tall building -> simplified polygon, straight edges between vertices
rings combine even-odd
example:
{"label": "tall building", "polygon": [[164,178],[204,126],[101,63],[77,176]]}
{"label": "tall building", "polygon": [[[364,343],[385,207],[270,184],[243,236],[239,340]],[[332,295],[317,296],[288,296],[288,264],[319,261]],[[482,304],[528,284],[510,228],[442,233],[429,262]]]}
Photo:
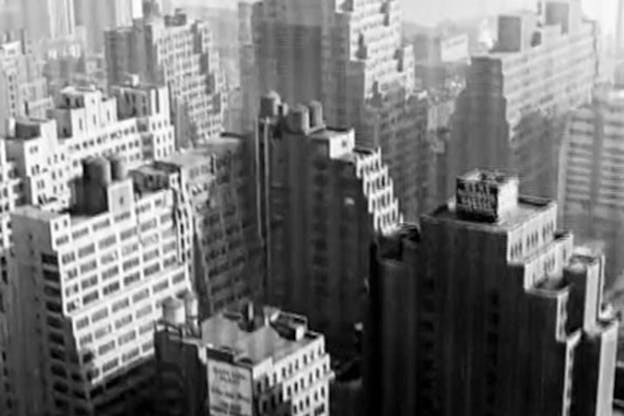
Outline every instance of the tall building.
{"label": "tall building", "polygon": [[38,42],[45,39],[55,39],[68,37],[74,35],[76,30],[76,22],[75,15],[74,0],[22,0],[21,5],[21,12],[24,23],[24,27],[33,41]]}
{"label": "tall building", "polygon": [[235,307],[246,301],[262,299],[262,292],[264,261],[262,242],[259,232],[251,164],[251,141],[246,137],[227,135],[202,146],[183,152],[178,152],[141,169],[153,181],[169,183],[171,175],[179,176],[182,190],[192,208],[194,283],[199,302],[199,318],[207,317],[225,309]]}
{"label": "tall building", "polygon": [[523,193],[553,198],[556,192],[557,153],[564,130],[566,116],[572,109],[590,99],[592,88],[598,72],[598,25],[582,17],[580,1],[572,0],[568,2],[545,1],[544,23],[538,23],[538,15],[527,12],[500,16],[498,24],[498,42],[488,55],[473,57],[467,75],[466,86],[457,101],[446,165],[446,196],[453,193],[455,177],[462,172],[476,167],[509,169],[519,172]]}
{"label": "tall building", "polygon": [[264,172],[259,175],[263,179],[261,195],[265,237],[269,256],[266,287],[270,303],[308,316],[311,325],[326,335],[332,354],[349,355],[355,348],[355,324],[361,321],[365,282],[369,267],[369,245],[376,232],[385,232],[393,228],[401,219],[398,202],[393,191],[394,186],[379,150],[355,147],[355,135],[352,129],[333,129],[325,125],[322,106],[317,102],[308,106],[298,105],[292,110],[274,93],[263,98],[260,108],[258,135],[259,160]]}
{"label": "tall building", "polygon": [[47,84],[37,61],[32,53],[25,32],[0,33],[0,124],[0,133],[4,131],[6,120],[13,117],[26,116],[43,117],[47,108],[51,107],[51,100],[47,93]]}
{"label": "tall building", "polygon": [[118,84],[123,82],[129,74],[137,74],[143,82],[169,86],[176,136],[180,140],[177,147],[186,147],[218,138],[223,129],[223,117],[227,97],[218,53],[215,48],[209,26],[206,22],[198,21],[190,22],[184,13],[177,11],[174,15],[150,17],[135,21],[133,26],[107,31],[105,36],[106,58],[109,84]]}
{"label": "tall building", "polygon": [[323,335],[310,329],[305,317],[265,306],[257,312],[250,306],[241,313],[228,312],[211,317],[198,325],[194,316],[193,299],[185,299],[170,299],[163,304],[164,316],[158,323],[155,338],[158,378],[157,391],[159,416],[175,415],[232,414],[255,416],[312,414],[320,416],[329,416],[329,383],[333,376]]}
{"label": "tall building", "polygon": [[620,120],[624,115],[624,91],[599,87],[594,95],[593,101],[576,109],[570,119],[561,151],[559,190],[559,202],[561,218],[577,237],[586,240],[602,240],[607,246],[607,259],[608,285],[617,284],[624,271],[624,260],[620,254],[620,248],[624,243],[623,218],[620,210],[624,205],[624,195],[621,190],[621,176],[624,171],[624,146],[620,143],[624,135],[624,129]]}
{"label": "tall building", "polygon": [[152,357],[154,323],[159,313],[159,307],[165,299],[190,289],[191,230],[186,206],[174,189],[164,189],[158,184],[129,180],[122,162],[95,158],[84,161],[84,173],[76,194],[76,203],[67,212],[53,212],[30,206],[19,207],[10,215],[16,237],[10,261],[12,294],[15,299],[10,315],[12,352],[11,361],[19,371],[14,371],[17,397],[24,398],[18,414],[62,414],[99,415],[134,414],[131,406],[153,375],[151,367],[140,365]]}
{"label": "tall building", "polygon": [[254,130],[254,126],[258,109],[259,98],[260,94],[258,85],[259,81],[258,69],[256,65],[256,58],[254,42],[254,33],[253,18],[254,8],[253,4],[243,2],[239,2],[238,7],[238,34],[239,68],[241,92],[241,105],[242,109],[241,120],[241,128],[242,132]]}
{"label": "tall building", "polygon": [[[0,197],[0,267],[1,280],[0,289],[0,326],[16,301],[12,292],[8,266],[8,250],[17,238],[13,236],[10,215],[18,206],[35,205],[47,210],[61,210],[70,206],[72,202],[72,188],[82,173],[81,160],[90,156],[103,155],[118,155],[125,159],[129,166],[140,164],[143,160],[166,156],[174,150],[173,126],[170,121],[167,89],[128,84],[114,89],[115,98],[105,97],[99,90],[66,88],[56,97],[55,108],[48,111],[49,119],[23,118],[10,123],[7,134],[0,143],[0,156],[2,197]],[[0,335],[1,366],[12,358],[8,350],[7,338],[4,332]],[[15,403],[12,398],[9,405],[5,399],[0,402],[0,411],[6,403],[7,407],[1,414],[10,414],[10,410],[16,411]],[[0,377],[5,377],[7,373],[3,367]],[[6,389],[2,392],[13,393],[13,388]]]}
{"label": "tall building", "polygon": [[262,93],[271,90],[277,91],[289,103],[321,101],[325,109],[328,125],[341,128],[355,128],[358,146],[379,147],[395,181],[396,193],[407,219],[416,220],[420,211],[419,188],[424,181],[414,161],[422,150],[425,133],[421,121],[419,100],[415,95],[414,57],[411,45],[403,45],[401,37],[401,12],[398,0],[348,1],[339,3],[331,0],[280,0],[276,2],[266,0],[256,4],[253,12],[254,40],[259,79],[258,90]]}
{"label": "tall building", "polygon": [[143,5],[142,0],[110,0],[106,1],[88,0],[75,0],[75,13],[77,24],[84,26],[86,28],[87,44],[88,51],[92,53],[100,53],[104,48],[104,34],[105,30],[113,29],[119,27],[131,26],[134,19],[140,19],[143,15]]}
{"label": "tall building", "polygon": [[457,179],[455,198],[421,219],[421,226],[404,226],[375,246],[371,273],[369,318],[365,340],[366,384],[370,414],[415,414],[416,410],[432,415],[546,415],[559,414],[582,415],[611,415],[618,330],[618,319],[608,312],[603,299],[604,255],[588,249],[573,246],[573,235],[557,229],[557,207],[554,202],[540,198],[519,196],[518,178],[495,171],[472,171]]}

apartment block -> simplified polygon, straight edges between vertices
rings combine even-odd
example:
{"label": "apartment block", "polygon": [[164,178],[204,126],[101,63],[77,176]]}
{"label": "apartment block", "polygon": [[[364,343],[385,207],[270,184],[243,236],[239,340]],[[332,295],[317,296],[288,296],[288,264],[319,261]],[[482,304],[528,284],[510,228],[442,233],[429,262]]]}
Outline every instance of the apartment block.
{"label": "apartment block", "polygon": [[256,4],[252,14],[256,64],[259,80],[257,87],[259,92],[276,91],[289,103],[320,101],[324,106],[328,126],[355,129],[358,146],[381,148],[383,159],[395,181],[396,193],[407,219],[416,220],[421,210],[420,188],[425,179],[418,175],[420,166],[413,161],[421,152],[424,142],[425,134],[420,100],[415,92],[414,54],[411,45],[404,45],[401,36],[401,10],[398,0],[351,1],[339,2],[327,0],[281,0],[276,2],[265,0]]}
{"label": "apartment block", "polygon": [[559,202],[561,218],[577,237],[586,241],[601,240],[605,243],[607,258],[608,286],[617,284],[624,271],[624,262],[619,250],[624,241],[623,220],[620,209],[624,204],[624,196],[620,190],[621,179],[624,172],[624,148],[621,143],[624,133],[621,118],[624,113],[624,92],[617,89],[599,87],[595,90],[592,102],[581,106],[572,113],[567,128],[560,155],[559,176]]}
{"label": "apartment block", "polygon": [[127,414],[152,375],[150,368],[140,365],[152,357],[154,323],[160,313],[159,306],[167,298],[191,289],[192,238],[189,213],[176,191],[151,183],[139,183],[129,179],[123,162],[97,158],[84,160],[84,171],[74,204],[67,211],[51,212],[32,206],[17,207],[10,215],[16,237],[9,261],[11,288],[15,301],[8,315],[11,335],[11,358],[18,397],[29,399],[19,404],[19,414],[98,415]]}
{"label": "apartment block", "polygon": [[216,315],[198,324],[194,318],[195,307],[192,299],[172,299],[163,304],[163,318],[158,323],[155,338],[157,360],[159,415],[179,415],[230,414],[234,412],[248,416],[314,414],[320,416],[329,415],[329,383],[333,376],[323,335],[310,329],[305,317],[268,307],[255,309],[250,305],[241,312],[229,312]]}
{"label": "apartment block", "polygon": [[[0,148],[1,173],[0,220],[0,237],[1,249],[0,262],[2,306],[0,321],[4,320],[7,312],[16,298],[11,292],[9,271],[7,267],[8,251],[14,241],[9,214],[19,206],[34,205],[46,210],[60,211],[71,206],[75,199],[76,180],[83,174],[81,159],[99,155],[116,156],[116,163],[125,161],[131,167],[157,157],[162,157],[172,152],[174,147],[173,128],[170,121],[167,89],[136,85],[129,85],[114,89],[119,100],[105,96],[99,91],[90,88],[86,89],[66,88],[55,98],[56,106],[54,110],[48,110],[48,119],[32,118],[21,118],[10,123],[8,135],[2,140]],[[0,343],[0,348],[4,362],[11,360],[5,335]]]}
{"label": "apartment block", "polygon": [[558,152],[564,130],[566,117],[572,110],[590,99],[592,89],[598,73],[598,25],[582,17],[580,0],[566,2],[546,0],[542,24],[537,14],[526,12],[498,16],[498,42],[488,54],[473,57],[467,73],[466,87],[457,100],[451,143],[447,157],[446,197],[453,194],[456,175],[474,168],[496,168],[516,171],[520,175],[522,193],[553,198],[556,192]]}
{"label": "apartment block", "polygon": [[249,138],[227,134],[206,144],[187,151],[175,153],[163,159],[137,169],[149,181],[169,183],[172,176],[180,177],[180,191],[192,209],[194,283],[199,302],[200,318],[209,316],[228,308],[236,307],[243,302],[261,298],[264,280],[264,254],[258,222],[251,165],[251,143]]}
{"label": "apartment block", "polygon": [[572,233],[557,230],[557,204],[546,199],[519,196],[519,177],[498,171],[476,170],[457,178],[456,197],[421,219],[421,225],[404,225],[374,245],[370,287],[370,302],[365,341],[365,384],[370,414],[414,414],[419,411],[437,415],[536,415],[559,414],[582,415],[611,415],[619,321],[606,305],[603,297],[604,273],[604,255],[590,248],[575,247]]}
{"label": "apartment block", "polygon": [[135,20],[132,26],[107,31],[105,37],[105,52],[109,84],[120,84],[131,74],[139,75],[141,81],[158,85],[166,85],[170,91],[173,120],[176,127],[177,147],[189,147],[218,137],[223,130],[223,119],[227,97],[218,51],[216,50],[208,23],[204,21],[190,21],[184,13],[177,11],[174,15],[160,16]]}
{"label": "apartment block", "polygon": [[355,346],[355,324],[360,322],[365,282],[369,266],[369,246],[375,233],[385,233],[402,220],[398,202],[394,195],[394,185],[379,149],[356,147],[354,130],[333,129],[325,125],[322,106],[316,101],[307,106],[299,105],[290,110],[276,94],[270,94],[261,101],[257,143],[257,160],[261,167],[263,225],[269,258],[266,289],[270,303],[307,315],[311,324],[326,335],[332,353],[350,355]]}

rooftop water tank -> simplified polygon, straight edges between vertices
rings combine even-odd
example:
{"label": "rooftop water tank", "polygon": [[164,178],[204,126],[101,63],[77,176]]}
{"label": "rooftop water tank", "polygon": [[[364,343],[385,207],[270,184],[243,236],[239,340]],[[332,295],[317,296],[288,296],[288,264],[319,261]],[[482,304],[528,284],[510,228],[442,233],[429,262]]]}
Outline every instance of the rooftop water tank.
{"label": "rooftop water tank", "polygon": [[127,177],[127,165],[124,158],[118,155],[110,157],[110,163],[112,178],[115,181],[121,181]]}
{"label": "rooftop water tank", "polygon": [[176,298],[170,297],[165,300],[162,305],[163,309],[163,317],[166,322],[171,325],[177,326],[185,324],[185,311],[184,302],[181,300]]}
{"label": "rooftop water tank", "polygon": [[105,186],[112,182],[111,164],[106,158],[97,158],[89,158],[83,161],[83,177],[86,182],[89,183]]}
{"label": "rooftop water tank", "polygon": [[322,104],[317,101],[311,101],[308,106],[309,110],[309,118],[310,128],[314,129],[317,128],[323,127],[324,125]]}
{"label": "rooftop water tank", "polygon": [[272,91],[261,97],[260,105],[260,118],[274,117],[278,115],[278,108],[281,102],[281,98],[277,92]]}
{"label": "rooftop water tank", "polygon": [[287,118],[287,124],[289,129],[294,133],[298,133],[307,134],[310,128],[310,113],[308,107],[304,105],[299,104],[291,111]]}

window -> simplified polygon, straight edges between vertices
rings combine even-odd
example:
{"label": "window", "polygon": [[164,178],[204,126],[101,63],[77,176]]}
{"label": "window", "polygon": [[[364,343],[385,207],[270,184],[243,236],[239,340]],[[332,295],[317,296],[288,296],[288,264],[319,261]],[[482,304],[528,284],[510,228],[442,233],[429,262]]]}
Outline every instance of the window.
{"label": "window", "polygon": [[140,261],[141,260],[137,257],[130,259],[123,262],[122,267],[123,271],[126,271],[130,269],[139,265]]}
{"label": "window", "polygon": [[169,281],[167,280],[165,280],[153,286],[153,293],[157,293],[162,291],[168,288],[169,286]]}
{"label": "window", "polygon": [[88,289],[98,284],[98,277],[96,276],[92,276],[92,277],[85,279],[81,281],[81,287],[83,290]]}
{"label": "window", "polygon": [[136,303],[148,297],[149,295],[149,289],[144,289],[140,291],[133,295],[133,302]]}
{"label": "window", "polygon": [[101,249],[105,249],[115,244],[116,242],[116,237],[117,236],[113,235],[102,240],[98,243],[98,247]]}
{"label": "window", "polygon": [[125,316],[115,321],[115,328],[118,329],[132,322],[132,314],[129,314]]}
{"label": "window", "polygon": [[88,294],[83,297],[83,305],[87,305],[95,301],[99,298],[99,295],[97,291],[95,291]]}
{"label": "window", "polygon": [[107,280],[113,277],[119,273],[119,269],[118,266],[113,266],[102,273],[102,278],[103,280]]}
{"label": "window", "polygon": [[152,265],[146,268],[145,267],[144,274],[147,277],[152,275],[160,271],[160,264],[158,263],[156,263]]}
{"label": "window", "polygon": [[41,255],[41,262],[45,264],[53,265],[58,266],[58,258],[57,256],[43,253]]}
{"label": "window", "polygon": [[115,348],[115,342],[116,341],[112,340],[107,343],[99,347],[98,352],[101,355],[103,355],[109,352]]}
{"label": "window", "polygon": [[113,312],[117,312],[117,311],[125,308],[129,306],[129,299],[127,298],[116,302],[113,304],[112,309]]}
{"label": "window", "polygon": [[93,323],[95,323],[107,317],[108,315],[108,310],[107,308],[103,308],[93,313],[92,318],[91,318]]}
{"label": "window", "polygon": [[135,339],[136,337],[136,332],[133,330],[132,330],[127,333],[119,337],[118,341],[118,345],[123,345]]}
{"label": "window", "polygon": [[111,332],[112,329],[110,324],[97,329],[95,332],[95,338],[98,339],[99,339],[107,335]]}
{"label": "window", "polygon": [[75,253],[73,252],[68,252],[70,253],[66,253],[61,256],[61,260],[63,265],[67,264],[74,261],[75,259]]}
{"label": "window", "polygon": [[83,317],[76,322],[76,328],[79,330],[88,326],[89,324],[89,318],[87,317]]}
{"label": "window", "polygon": [[140,280],[140,272],[136,272],[129,275],[124,278],[124,286],[128,286]]}
{"label": "window", "polygon": [[89,255],[94,253],[95,251],[95,246],[94,244],[90,244],[86,246],[79,249],[78,252],[78,256],[81,258]]}
{"label": "window", "polygon": [[152,312],[153,308],[151,304],[149,304],[139,309],[136,313],[136,318],[139,319],[147,315]]}
{"label": "window", "polygon": [[104,287],[103,292],[104,295],[108,295],[117,292],[120,288],[120,283],[118,282],[114,282],[108,285],[109,286]]}

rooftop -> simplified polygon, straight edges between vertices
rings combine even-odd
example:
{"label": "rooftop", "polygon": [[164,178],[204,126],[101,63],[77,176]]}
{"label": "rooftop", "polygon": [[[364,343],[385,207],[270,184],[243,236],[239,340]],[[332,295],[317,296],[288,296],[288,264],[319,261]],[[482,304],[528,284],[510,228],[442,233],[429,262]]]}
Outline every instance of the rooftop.
{"label": "rooftop", "polygon": [[210,345],[215,348],[233,351],[243,360],[248,359],[253,366],[269,358],[278,360],[289,355],[311,343],[316,339],[316,334],[308,332],[299,340],[286,338],[281,335],[271,325],[263,325],[252,331],[248,332],[240,328],[239,323],[220,314],[204,321],[201,325],[202,343]]}
{"label": "rooftop", "polygon": [[497,222],[490,223],[475,220],[471,221],[464,218],[460,218],[457,214],[454,201],[448,203],[440,207],[432,213],[426,216],[436,219],[469,224],[485,229],[500,231],[508,230],[516,228],[535,216],[547,211],[551,209],[555,206],[554,202],[546,199],[522,196],[518,199],[518,204],[501,215]]}
{"label": "rooftop", "polygon": [[49,222],[58,218],[63,214],[52,211],[44,210],[38,207],[30,205],[25,205],[23,206],[19,206],[14,209],[13,213],[20,216],[27,217],[40,221],[45,222]]}

